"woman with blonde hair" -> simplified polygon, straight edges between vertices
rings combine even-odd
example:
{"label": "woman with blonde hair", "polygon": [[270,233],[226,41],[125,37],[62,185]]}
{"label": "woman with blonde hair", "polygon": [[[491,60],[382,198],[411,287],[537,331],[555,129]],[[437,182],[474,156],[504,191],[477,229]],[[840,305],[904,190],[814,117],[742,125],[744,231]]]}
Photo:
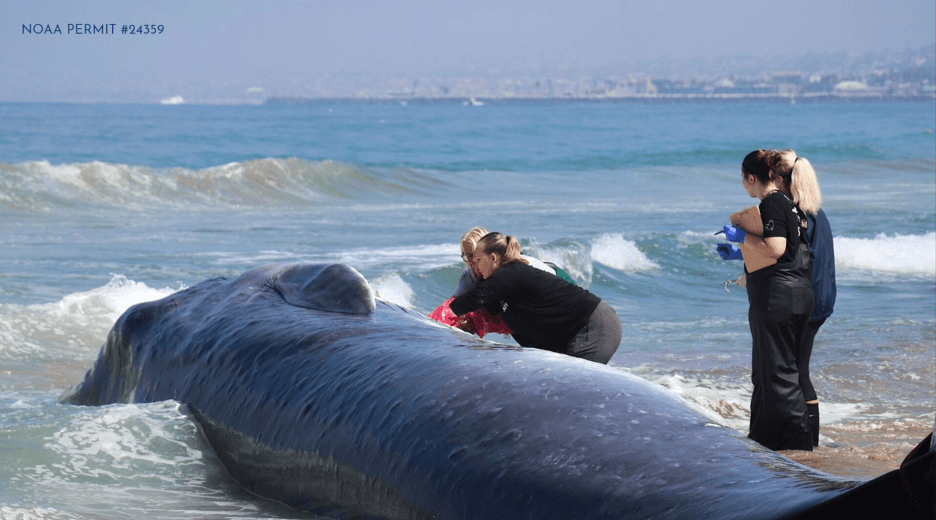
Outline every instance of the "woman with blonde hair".
{"label": "woman with blonde hair", "polygon": [[479,240],[474,253],[475,269],[483,279],[475,287],[451,301],[451,310],[459,316],[485,308],[493,316],[501,315],[512,331],[513,338],[522,346],[547,350],[606,364],[620,345],[622,334],[621,322],[612,307],[592,293],[561,278],[530,266],[528,260],[520,254],[520,245],[516,238],[495,232],[486,235]]}
{"label": "woman with blonde hair", "polygon": [[[441,323],[455,327],[483,338],[488,333],[497,333],[508,334],[512,332],[503,319],[492,315],[482,308],[475,312],[468,313],[463,316],[457,316],[452,313],[450,305],[454,298],[474,288],[482,278],[475,268],[476,264],[474,253],[477,242],[489,232],[484,227],[476,226],[467,231],[462,237],[460,243],[462,259],[467,265],[460,278],[452,297],[431,312],[428,316]],[[523,260],[537,268],[551,274],[558,274],[559,268],[531,257],[522,256]]]}
{"label": "woman with blonde hair", "polygon": [[[818,395],[811,380],[809,366],[815,338],[819,329],[833,312],[837,294],[833,237],[829,221],[822,207],[823,198],[816,173],[808,159],[800,156],[793,150],[784,150],[773,154],[764,154],[765,161],[769,159],[775,170],[780,172],[779,177],[785,193],[789,194],[796,205],[805,215],[808,222],[804,235],[811,251],[812,286],[814,295],[814,310],[806,326],[806,331],[797,360],[799,383],[804,395],[814,448],[819,445],[820,416]],[[787,171],[791,172],[787,177],[782,173]]]}
{"label": "woman with blonde hair", "polygon": [[758,255],[769,260],[752,271],[744,268],[749,302],[749,323],[752,335],[752,379],[753,387],[749,437],[768,448],[775,450],[793,449],[811,451],[813,447],[813,438],[806,401],[799,374],[808,321],[814,310],[814,294],[812,288],[811,254],[804,235],[808,220],[794,198],[814,210],[821,202],[821,195],[811,165],[792,151],[757,150],[748,154],[741,163],[743,186],[750,196],[759,199],[760,226],[750,232],[731,226],[725,226],[724,231],[729,241],[741,243],[745,257]]}
{"label": "woman with blonde hair", "polygon": [[[465,293],[476,285],[481,279],[479,274],[475,269],[475,262],[474,253],[477,242],[484,236],[489,233],[484,227],[476,226],[467,231],[461,238],[461,255],[462,259],[468,266],[463,272],[454,291],[453,296],[458,296]],[[559,274],[559,268],[535,258],[527,256],[522,256],[525,262],[548,273]]]}
{"label": "woman with blonde hair", "polygon": [[827,217],[822,208],[822,196],[816,173],[811,164],[806,158],[797,156],[794,150],[786,150],[781,153],[784,163],[792,162],[791,171],[790,193],[798,207],[805,213],[808,223],[805,233],[812,255],[812,283],[815,307],[806,327],[806,331],[798,360],[799,381],[804,394],[814,447],[818,446],[820,423],[819,404],[818,397],[809,375],[809,364],[816,334],[828,317],[832,314],[837,293],[835,277],[835,264],[832,231]]}

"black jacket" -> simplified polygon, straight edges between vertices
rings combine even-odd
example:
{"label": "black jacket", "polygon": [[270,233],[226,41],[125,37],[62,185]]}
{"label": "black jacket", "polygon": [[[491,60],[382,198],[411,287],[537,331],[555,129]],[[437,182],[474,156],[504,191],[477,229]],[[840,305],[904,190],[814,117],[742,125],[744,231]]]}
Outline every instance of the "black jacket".
{"label": "black jacket", "polygon": [[513,262],[501,267],[471,290],[455,299],[451,304],[452,311],[458,316],[484,307],[493,315],[501,314],[513,332],[513,337],[521,346],[538,348],[563,353],[574,336],[586,323],[601,300],[590,292],[554,275],[520,262]]}

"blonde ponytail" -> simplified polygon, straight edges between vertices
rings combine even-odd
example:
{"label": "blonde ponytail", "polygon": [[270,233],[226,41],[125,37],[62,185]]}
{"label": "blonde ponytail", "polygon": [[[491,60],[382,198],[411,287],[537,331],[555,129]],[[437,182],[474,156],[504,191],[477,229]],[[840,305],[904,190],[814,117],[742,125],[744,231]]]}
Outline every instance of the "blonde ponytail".
{"label": "blonde ponytail", "polygon": [[779,151],[761,149],[750,153],[745,158],[742,164],[742,173],[755,175],[761,182],[773,181],[778,183],[778,187],[792,196],[793,200],[802,211],[813,215],[817,214],[822,205],[822,197],[816,173],[811,164],[806,158],[797,156],[796,152],[791,149]]}
{"label": "blonde ponytail", "polygon": [[501,264],[504,265],[514,262],[530,263],[526,259],[522,257],[519,241],[513,236],[506,236],[498,232],[491,232],[481,238],[478,242],[478,246],[484,254],[497,253],[501,258]]}
{"label": "blonde ponytail", "polygon": [[790,186],[790,191],[794,201],[798,205],[800,209],[809,214],[816,215],[821,208],[822,204],[822,196],[816,173],[808,159],[801,157],[796,157],[793,162]]}

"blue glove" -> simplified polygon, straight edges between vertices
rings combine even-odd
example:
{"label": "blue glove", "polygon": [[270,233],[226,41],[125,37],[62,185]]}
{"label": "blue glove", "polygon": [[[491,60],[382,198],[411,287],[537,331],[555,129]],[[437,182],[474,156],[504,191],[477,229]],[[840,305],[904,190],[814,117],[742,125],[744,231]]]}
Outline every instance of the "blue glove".
{"label": "blue glove", "polygon": [[734,227],[729,225],[725,225],[723,229],[727,240],[733,242],[743,243],[747,234],[747,232],[742,229]]}
{"label": "blue glove", "polygon": [[716,248],[717,252],[723,260],[743,260],[742,252],[739,247],[726,243],[719,243]]}

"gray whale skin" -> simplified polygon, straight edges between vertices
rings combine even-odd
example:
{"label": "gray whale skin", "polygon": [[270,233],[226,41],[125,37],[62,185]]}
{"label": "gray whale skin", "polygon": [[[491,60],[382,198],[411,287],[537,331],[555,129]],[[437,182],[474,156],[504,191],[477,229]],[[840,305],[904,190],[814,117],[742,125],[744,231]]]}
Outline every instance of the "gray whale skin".
{"label": "gray whale skin", "polygon": [[84,381],[62,395],[61,402],[84,405],[175,400],[187,405],[209,443],[232,477],[252,492],[329,518],[571,520],[642,518],[819,518],[883,514],[890,517],[933,517],[934,472],[932,434],[911,453],[900,469],[866,482],[847,480],[810,469],[758,445],[735,430],[713,424],[667,390],[618,369],[548,352],[492,343],[440,325],[418,313],[375,299],[367,281],[353,268],[339,264],[273,264],[256,268],[235,279],[213,278],[160,300],[132,306],[118,319]]}

